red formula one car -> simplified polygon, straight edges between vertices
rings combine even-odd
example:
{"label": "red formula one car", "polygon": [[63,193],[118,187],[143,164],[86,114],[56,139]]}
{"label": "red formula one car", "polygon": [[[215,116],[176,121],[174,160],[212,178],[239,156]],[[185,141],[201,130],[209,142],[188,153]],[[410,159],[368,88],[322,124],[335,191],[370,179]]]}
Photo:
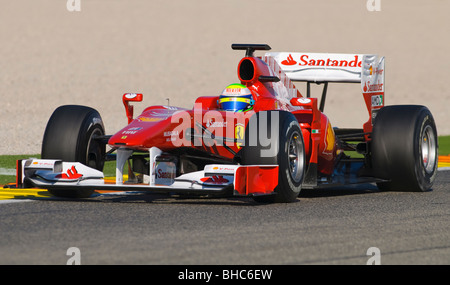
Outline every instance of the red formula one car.
{"label": "red formula one car", "polygon": [[[37,187],[47,189],[54,195],[65,197],[88,197],[96,190],[133,190],[182,194],[220,196],[250,196],[260,202],[291,202],[296,200],[302,188],[313,188],[360,183],[376,183],[379,188],[387,190],[426,191],[431,188],[437,170],[437,133],[432,115],[426,107],[413,105],[385,106],[384,58],[376,55],[303,53],[293,52],[266,52],[264,56],[254,57],[255,50],[270,50],[269,45],[233,44],[232,49],[247,51],[237,66],[238,83],[229,85],[219,96],[197,97],[192,110],[170,106],[150,106],[134,119],[132,102],[142,101],[142,94],[127,93],[122,96],[129,124],[113,135],[105,135],[101,114],[89,107],[74,105],[61,106],[54,111],[45,130],[42,148],[42,159],[18,160],[17,175],[18,187]],[[368,120],[360,129],[334,128],[323,111],[329,82],[361,83],[363,101],[368,111]],[[105,180],[102,170],[106,160],[116,160],[116,176],[114,182]],[[324,85],[320,100],[311,96],[309,86],[313,83]],[[303,97],[292,82],[307,83],[307,94]]]}

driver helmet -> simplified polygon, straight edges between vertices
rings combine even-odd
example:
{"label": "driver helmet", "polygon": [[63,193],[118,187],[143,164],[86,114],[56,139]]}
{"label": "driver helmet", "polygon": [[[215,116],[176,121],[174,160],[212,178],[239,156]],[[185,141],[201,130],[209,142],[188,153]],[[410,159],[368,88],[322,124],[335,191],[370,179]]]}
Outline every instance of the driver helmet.
{"label": "driver helmet", "polygon": [[253,97],[251,92],[245,85],[239,84],[231,84],[224,89],[218,100],[219,108],[223,110],[237,112],[241,112],[250,110],[253,108],[254,102]]}

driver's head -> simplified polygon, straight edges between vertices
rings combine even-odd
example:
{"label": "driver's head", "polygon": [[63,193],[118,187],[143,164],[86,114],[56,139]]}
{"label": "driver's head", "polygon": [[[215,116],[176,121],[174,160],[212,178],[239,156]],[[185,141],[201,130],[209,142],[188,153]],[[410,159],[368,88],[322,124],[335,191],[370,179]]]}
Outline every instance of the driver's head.
{"label": "driver's head", "polygon": [[219,98],[218,102],[220,109],[228,111],[239,112],[247,111],[252,109],[254,102],[253,97],[251,92],[245,85],[239,84],[231,84],[225,88]]}

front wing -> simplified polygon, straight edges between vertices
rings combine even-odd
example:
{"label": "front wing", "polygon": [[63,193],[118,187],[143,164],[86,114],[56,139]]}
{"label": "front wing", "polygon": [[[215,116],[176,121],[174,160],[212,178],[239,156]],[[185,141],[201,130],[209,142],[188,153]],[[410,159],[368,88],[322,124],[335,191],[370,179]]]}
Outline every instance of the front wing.
{"label": "front wing", "polygon": [[81,189],[131,191],[148,191],[156,193],[191,194],[197,194],[217,196],[253,196],[274,194],[274,190],[278,183],[278,165],[248,165],[244,166],[238,165],[216,164],[206,165],[204,170],[184,174],[177,177],[168,172],[161,172],[152,178],[148,177],[139,182],[125,181],[121,178],[114,180],[105,179],[103,172],[97,170],[77,162],[64,162],[60,160],[38,159],[18,160],[17,171],[17,187],[28,185],[39,188],[65,190]]}

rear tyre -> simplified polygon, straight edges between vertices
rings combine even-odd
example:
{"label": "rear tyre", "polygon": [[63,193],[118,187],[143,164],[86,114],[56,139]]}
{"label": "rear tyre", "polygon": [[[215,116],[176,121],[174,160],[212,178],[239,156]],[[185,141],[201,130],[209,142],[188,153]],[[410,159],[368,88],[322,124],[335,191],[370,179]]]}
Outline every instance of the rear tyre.
{"label": "rear tyre", "polygon": [[389,182],[377,183],[378,188],[382,190],[407,191],[414,191],[418,192],[430,190],[436,176],[438,156],[438,144],[436,126],[432,115],[428,108],[424,106],[410,105],[401,105],[397,106],[387,106],[382,108],[378,113],[374,122],[372,138],[372,160],[373,168],[377,177],[389,180]]}
{"label": "rear tyre", "polygon": [[[101,171],[103,170],[106,145],[96,138],[105,134],[103,122],[100,115],[96,110],[89,107],[76,105],[65,105],[57,108],[49,119],[44,135],[43,139],[41,155],[42,159],[59,159],[69,162],[79,162]],[[74,198],[86,198],[91,196],[94,190],[90,189],[71,190],[49,189],[50,193],[56,196]]]}
{"label": "rear tyre", "polygon": [[[245,165],[279,165],[278,185],[275,189],[275,195],[259,196],[253,197],[255,201],[265,203],[287,203],[296,201],[301,189],[305,171],[305,157],[304,144],[301,129],[294,115],[288,112],[282,111],[270,111],[266,112],[259,112],[251,117],[245,132],[245,145],[241,154],[241,162]],[[267,131],[262,131],[260,127],[262,124]],[[266,140],[270,137],[270,143]],[[266,132],[265,134],[260,132]]]}

